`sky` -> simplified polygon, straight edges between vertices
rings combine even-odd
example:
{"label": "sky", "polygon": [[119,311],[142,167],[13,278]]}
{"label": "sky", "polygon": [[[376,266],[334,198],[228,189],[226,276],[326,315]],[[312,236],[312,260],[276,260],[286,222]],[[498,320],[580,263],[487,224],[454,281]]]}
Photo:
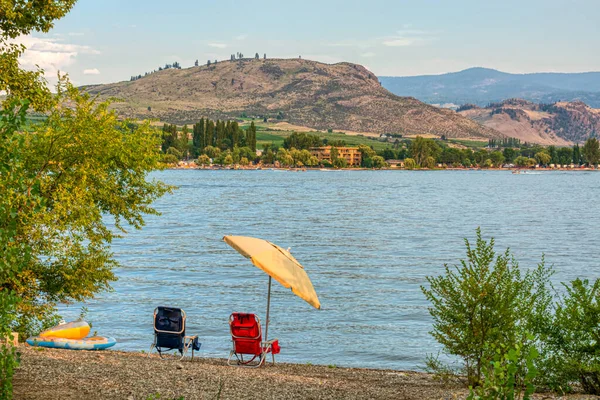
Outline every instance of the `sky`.
{"label": "sky", "polygon": [[273,58],[299,57],[329,63],[347,61],[363,65],[379,76],[408,76],[452,72],[476,66],[492,68],[511,73],[600,71],[600,0],[372,0],[368,1],[308,0],[298,1],[252,0],[177,0],[173,1],[145,0],[79,0],[69,14],[57,22],[51,31],[19,38],[29,49],[21,59],[23,67],[33,68],[36,64],[45,69],[49,82],[55,82],[57,71],[68,73],[72,81],[77,85],[117,82],[176,61],[184,68],[192,66],[197,59],[202,64],[209,60],[228,60],[231,54],[242,52],[246,58],[258,53]]}

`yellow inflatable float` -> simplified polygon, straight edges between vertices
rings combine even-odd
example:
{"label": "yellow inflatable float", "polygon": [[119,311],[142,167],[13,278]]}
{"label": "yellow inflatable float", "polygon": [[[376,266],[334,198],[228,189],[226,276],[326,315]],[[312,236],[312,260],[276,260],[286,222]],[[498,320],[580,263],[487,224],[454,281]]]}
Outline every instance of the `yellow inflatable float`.
{"label": "yellow inflatable float", "polygon": [[84,321],[75,321],[73,322],[63,323],[51,328],[44,331],[39,334],[39,337],[44,338],[52,337],[53,338],[58,338],[79,340],[84,338],[88,335],[90,331],[90,327],[88,323]]}

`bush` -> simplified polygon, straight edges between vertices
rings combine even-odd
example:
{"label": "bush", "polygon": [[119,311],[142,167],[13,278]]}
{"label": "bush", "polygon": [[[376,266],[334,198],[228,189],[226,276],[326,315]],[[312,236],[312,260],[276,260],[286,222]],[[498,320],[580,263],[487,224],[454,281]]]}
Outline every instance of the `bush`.
{"label": "bush", "polygon": [[18,355],[13,345],[4,343],[5,338],[11,333],[11,323],[15,320],[16,310],[18,299],[14,294],[9,293],[5,290],[0,290],[0,399],[8,399],[12,398],[12,379],[15,368],[19,365]]}
{"label": "bush", "polygon": [[[537,350],[533,347],[529,347],[529,351],[525,354],[523,354],[524,345],[520,344],[516,344],[513,348],[507,349],[497,349],[492,359],[487,362],[486,368],[483,369],[483,379],[478,387],[474,389],[470,387],[470,393],[466,400],[485,400],[516,399],[529,400],[535,389],[533,382],[538,372],[534,363],[539,354]],[[534,338],[530,336],[529,339]]]}
{"label": "bush", "polygon": [[564,284],[566,292],[557,304],[553,320],[546,327],[544,338],[545,346],[543,350],[544,358],[540,364],[542,375],[541,383],[559,392],[566,392],[571,391],[571,383],[578,381],[586,393],[598,395],[600,391],[600,279],[591,284],[586,280],[577,279],[568,285]]}
{"label": "bush", "polygon": [[416,168],[416,163],[414,159],[412,158],[406,158],[404,161],[404,165],[405,169],[412,170]]}
{"label": "bush", "polygon": [[[482,238],[480,229],[477,229],[476,247],[472,248],[470,242],[466,239],[467,260],[460,260],[460,265],[452,268],[445,264],[445,273],[437,277],[426,277],[431,288],[421,288],[426,297],[432,304],[429,311],[434,320],[432,335],[443,347],[444,353],[461,358],[469,384],[473,386],[480,384],[485,368],[486,361],[494,359],[495,349],[512,348],[525,340],[526,332],[536,332],[546,318],[552,298],[548,289],[552,269],[545,267],[544,258],[536,268],[522,274],[518,264],[508,249],[502,254],[497,255],[494,250],[494,238],[487,242]],[[523,348],[524,353],[529,352],[529,348]]]}

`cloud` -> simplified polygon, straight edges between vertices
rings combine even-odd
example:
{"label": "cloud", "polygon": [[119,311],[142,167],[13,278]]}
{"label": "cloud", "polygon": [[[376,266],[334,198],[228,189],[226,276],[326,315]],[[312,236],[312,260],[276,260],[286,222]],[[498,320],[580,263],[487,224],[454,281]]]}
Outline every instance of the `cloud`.
{"label": "cloud", "polygon": [[249,36],[246,34],[242,34],[237,36],[234,38],[237,40],[244,40]]}
{"label": "cloud", "polygon": [[13,43],[22,44],[28,49],[22,55],[19,60],[22,67],[29,70],[35,70],[39,67],[43,69],[47,79],[53,82],[55,82],[58,71],[64,71],[68,67],[74,64],[79,54],[97,55],[101,52],[89,46],[65,43],[59,38],[52,38],[48,37],[42,38],[26,35],[18,38],[12,41]]}
{"label": "cloud", "polygon": [[224,43],[208,43],[208,46],[212,47],[217,48],[223,49],[227,47],[228,46]]}
{"label": "cloud", "polygon": [[99,75],[100,73],[100,71],[96,68],[92,68],[94,69],[84,69],[83,72],[84,75]]}
{"label": "cloud", "polygon": [[390,47],[402,47],[422,45],[437,39],[437,32],[414,29],[406,29],[411,25],[405,25],[405,29],[396,31],[396,35],[383,38],[381,44]]}

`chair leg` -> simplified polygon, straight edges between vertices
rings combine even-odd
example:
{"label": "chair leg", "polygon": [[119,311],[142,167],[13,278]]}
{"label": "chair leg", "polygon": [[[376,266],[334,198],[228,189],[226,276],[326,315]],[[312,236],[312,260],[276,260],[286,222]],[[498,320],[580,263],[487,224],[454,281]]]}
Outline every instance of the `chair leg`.
{"label": "chair leg", "polygon": [[152,352],[155,347],[155,346],[154,342],[150,347],[147,357],[148,358],[150,358],[150,356]]}

